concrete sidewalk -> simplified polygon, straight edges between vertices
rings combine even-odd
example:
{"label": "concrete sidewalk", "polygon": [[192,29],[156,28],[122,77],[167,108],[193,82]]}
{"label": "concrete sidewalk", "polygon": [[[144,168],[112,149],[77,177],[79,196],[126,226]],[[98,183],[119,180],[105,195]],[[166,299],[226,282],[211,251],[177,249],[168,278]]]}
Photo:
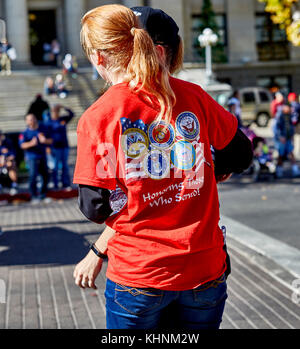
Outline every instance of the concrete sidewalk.
{"label": "concrete sidewalk", "polygon": [[[0,297],[0,329],[13,328],[17,329],[58,328],[67,329],[78,328],[105,329],[105,300],[104,296],[106,263],[96,282],[98,290],[82,290],[75,285],[72,277],[74,266],[88,251],[90,242],[95,240],[104,227],[88,222],[77,209],[77,199],[55,201],[47,205],[34,206],[29,203],[16,206],[11,205],[1,207],[0,220],[4,233],[0,238],[0,277],[4,282],[0,283],[1,291],[5,291],[5,303],[1,304],[1,293]],[[300,328],[300,296],[292,286],[295,275],[272,259],[238,240],[231,234],[228,238],[228,249],[231,256],[232,272],[228,279],[228,298],[221,328],[226,329],[265,329],[270,328],[283,329]]]}

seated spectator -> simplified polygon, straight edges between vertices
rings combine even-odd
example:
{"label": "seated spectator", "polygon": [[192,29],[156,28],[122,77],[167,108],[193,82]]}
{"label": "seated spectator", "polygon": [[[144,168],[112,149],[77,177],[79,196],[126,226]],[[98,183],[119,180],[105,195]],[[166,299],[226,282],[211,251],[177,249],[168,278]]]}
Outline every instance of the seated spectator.
{"label": "seated spectator", "polygon": [[[11,182],[11,186],[10,193],[11,195],[15,195],[18,191],[18,184],[17,171],[15,157],[15,152],[13,148],[12,143],[2,132],[0,129],[0,174],[4,175],[8,175],[9,178]],[[2,189],[2,185],[0,182],[0,190]]]}
{"label": "seated spectator", "polygon": [[28,110],[27,114],[34,114],[39,122],[42,122],[43,120],[43,113],[48,110],[49,110],[49,104],[44,100],[42,95],[41,94],[37,94],[39,95],[36,95],[36,99],[32,102]]}
{"label": "seated spectator", "polygon": [[56,94],[56,90],[55,85],[53,78],[48,76],[45,80],[44,85],[44,92],[47,96],[48,95]]}
{"label": "seated spectator", "polygon": [[15,48],[10,45],[6,39],[3,39],[0,44],[0,50],[1,54],[0,55],[1,75],[11,75],[11,61],[14,61],[17,57]]}
{"label": "seated spectator", "polygon": [[71,74],[73,78],[76,78],[77,76],[77,70],[78,66],[76,61],[76,57],[71,55],[72,54],[66,54],[64,59],[63,62],[63,74],[66,75],[69,73]]}
{"label": "seated spectator", "polygon": [[4,52],[0,52],[0,61],[1,71],[1,75],[7,75],[7,76],[11,75],[11,64],[8,54]]}
{"label": "seated spectator", "polygon": [[[48,172],[46,156],[46,147],[51,145],[52,143],[49,132],[46,126],[42,124],[39,124],[36,118],[33,114],[29,114],[25,116],[25,121],[27,126],[26,130],[19,135],[19,143],[20,147],[24,150],[25,154],[25,159],[27,164],[29,168],[29,183],[31,195],[33,202],[35,203],[46,197],[48,181]],[[37,179],[39,175],[41,176],[43,181],[42,186],[40,193],[38,193],[37,184]]]}
{"label": "seated spectator", "polygon": [[253,152],[254,158],[256,158],[259,164],[264,166],[268,169],[270,173],[275,173],[276,171],[276,167],[274,163],[273,162],[273,158],[272,153],[269,148],[264,139],[260,137],[256,137],[253,143],[253,148],[254,148]]}
{"label": "seated spectator", "polygon": [[68,91],[65,84],[64,79],[62,74],[58,74],[56,75],[55,86],[57,94],[60,98],[66,98],[68,94]]}
{"label": "seated spectator", "polygon": [[[59,181],[58,174],[60,166],[62,170],[61,177],[62,187],[66,189],[70,189],[71,182],[70,181],[68,161],[69,147],[67,135],[67,129],[66,125],[71,121],[75,114],[69,109],[60,105],[54,105],[51,109],[51,120],[48,125],[50,130],[53,141],[51,148],[52,155],[54,159],[53,180],[55,189],[58,189],[59,185]],[[62,108],[66,112],[63,116],[60,115]]]}

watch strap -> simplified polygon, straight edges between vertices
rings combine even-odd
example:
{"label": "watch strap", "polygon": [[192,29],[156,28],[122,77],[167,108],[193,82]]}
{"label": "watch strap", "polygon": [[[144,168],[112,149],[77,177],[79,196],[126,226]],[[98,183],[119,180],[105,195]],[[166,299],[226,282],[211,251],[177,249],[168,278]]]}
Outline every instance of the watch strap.
{"label": "watch strap", "polygon": [[100,258],[104,260],[108,258],[106,254],[101,253],[97,248],[94,243],[91,246],[91,250]]}

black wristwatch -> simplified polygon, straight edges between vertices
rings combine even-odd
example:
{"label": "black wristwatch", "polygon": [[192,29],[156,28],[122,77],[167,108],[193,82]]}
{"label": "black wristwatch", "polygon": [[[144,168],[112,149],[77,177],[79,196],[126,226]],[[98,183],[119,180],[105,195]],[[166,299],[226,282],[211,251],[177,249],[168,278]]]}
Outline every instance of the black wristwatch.
{"label": "black wristwatch", "polygon": [[101,253],[96,247],[94,243],[93,243],[90,248],[91,248],[92,251],[100,258],[104,260],[108,258],[106,254]]}

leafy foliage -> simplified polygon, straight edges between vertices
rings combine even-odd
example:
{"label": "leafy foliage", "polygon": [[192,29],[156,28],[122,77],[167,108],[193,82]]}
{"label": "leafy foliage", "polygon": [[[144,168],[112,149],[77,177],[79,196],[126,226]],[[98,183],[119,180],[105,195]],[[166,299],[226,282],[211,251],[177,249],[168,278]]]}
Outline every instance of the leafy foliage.
{"label": "leafy foliage", "polygon": [[300,1],[298,0],[257,0],[266,4],[265,11],[270,13],[273,23],[278,24],[280,28],[285,29],[287,34],[288,40],[292,42],[292,44],[296,46],[300,46],[300,20],[298,19],[293,21],[293,6]]}
{"label": "leafy foliage", "polygon": [[[197,29],[202,33],[204,29],[209,28],[216,34],[220,37],[219,32],[219,28],[216,20],[216,16],[213,8],[211,0],[204,0],[201,11],[201,23]],[[212,47],[212,59],[214,63],[222,63],[227,62],[227,57],[224,48],[223,44],[219,42]],[[194,45],[199,56],[200,61],[203,62],[205,61],[205,49],[200,47],[198,39],[196,37]]]}

